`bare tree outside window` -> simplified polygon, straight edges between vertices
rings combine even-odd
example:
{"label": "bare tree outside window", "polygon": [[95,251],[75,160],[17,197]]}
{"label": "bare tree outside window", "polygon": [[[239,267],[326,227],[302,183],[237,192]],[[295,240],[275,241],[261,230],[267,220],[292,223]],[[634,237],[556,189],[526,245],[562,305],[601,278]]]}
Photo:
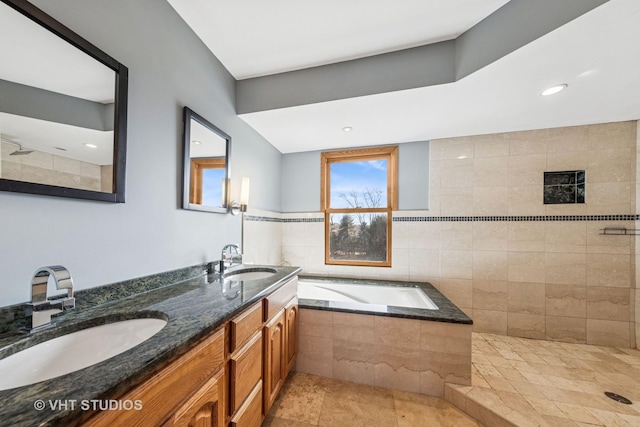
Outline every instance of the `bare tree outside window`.
{"label": "bare tree outside window", "polygon": [[[387,218],[386,214],[359,212],[354,214],[336,214],[330,215],[331,228],[330,235],[330,258],[334,260],[346,259],[348,260],[385,261],[387,257]],[[353,209],[367,208],[382,208],[382,197],[383,191],[379,188],[365,188],[361,194],[354,189],[347,194],[341,193],[340,197]]]}
{"label": "bare tree outside window", "polygon": [[322,203],[325,213],[326,246],[325,259],[326,264],[390,266],[391,228],[391,214],[396,200],[396,147],[384,147],[377,149],[351,150],[344,152],[327,152],[322,154]]}

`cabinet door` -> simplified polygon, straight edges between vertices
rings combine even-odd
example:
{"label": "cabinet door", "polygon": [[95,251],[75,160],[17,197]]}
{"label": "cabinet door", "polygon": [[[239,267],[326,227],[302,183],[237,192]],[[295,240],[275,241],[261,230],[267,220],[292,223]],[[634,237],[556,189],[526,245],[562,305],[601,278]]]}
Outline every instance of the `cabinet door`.
{"label": "cabinet door", "polygon": [[167,427],[223,427],[225,424],[225,415],[223,398],[225,385],[224,376],[224,370],[220,370],[216,375],[209,380],[197,391],[180,407],[175,411],[174,416],[164,425]]}
{"label": "cabinet door", "polygon": [[265,370],[264,381],[265,385],[264,390],[264,414],[267,414],[281,387],[285,378],[286,363],[285,332],[285,312],[283,308],[272,320],[265,325]]}
{"label": "cabinet door", "polygon": [[287,305],[285,308],[286,330],[286,365],[285,378],[290,371],[296,359],[298,348],[298,302],[297,298],[293,298]]}
{"label": "cabinet door", "polygon": [[193,395],[206,386],[216,373],[224,371],[224,327],[205,339],[192,349],[148,380],[125,394],[121,399],[134,401],[139,400],[144,404],[141,411],[129,411],[125,410],[100,412],[86,422],[83,426],[100,427],[123,426],[158,426],[165,420],[175,415],[175,409],[187,398]]}

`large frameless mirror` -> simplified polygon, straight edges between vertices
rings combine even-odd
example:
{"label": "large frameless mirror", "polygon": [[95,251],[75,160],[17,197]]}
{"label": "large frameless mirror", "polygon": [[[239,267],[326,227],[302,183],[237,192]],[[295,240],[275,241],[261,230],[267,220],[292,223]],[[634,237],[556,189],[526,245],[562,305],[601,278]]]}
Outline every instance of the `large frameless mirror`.
{"label": "large frameless mirror", "polygon": [[125,202],[125,175],[128,71],[126,67],[27,1],[21,0],[0,0],[0,150],[0,190],[6,191],[115,202]]}
{"label": "large frameless mirror", "polygon": [[227,213],[229,204],[230,157],[231,137],[211,123],[187,107],[184,107],[184,125],[183,142],[184,152],[183,195],[183,209],[222,213]]}

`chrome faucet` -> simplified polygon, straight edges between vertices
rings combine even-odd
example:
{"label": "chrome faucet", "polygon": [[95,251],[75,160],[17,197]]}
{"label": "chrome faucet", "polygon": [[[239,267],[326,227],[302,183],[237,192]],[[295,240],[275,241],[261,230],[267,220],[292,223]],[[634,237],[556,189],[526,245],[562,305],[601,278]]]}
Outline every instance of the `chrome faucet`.
{"label": "chrome faucet", "polygon": [[[219,264],[219,272],[222,276],[226,269],[236,264],[242,264],[242,255],[239,251],[239,246],[236,244],[226,244],[222,249],[221,254],[221,258]],[[227,252],[229,255],[228,257]]]}
{"label": "chrome faucet", "polygon": [[[75,299],[73,296],[73,281],[69,272],[65,267],[57,265],[39,268],[35,273],[32,282],[32,294],[31,303],[27,304],[26,315],[26,327],[32,332],[52,326],[51,320],[51,316],[60,313],[66,309],[70,309],[75,307]],[[47,299],[47,284],[50,276],[52,276],[58,290],[66,290],[68,296],[52,300]]]}

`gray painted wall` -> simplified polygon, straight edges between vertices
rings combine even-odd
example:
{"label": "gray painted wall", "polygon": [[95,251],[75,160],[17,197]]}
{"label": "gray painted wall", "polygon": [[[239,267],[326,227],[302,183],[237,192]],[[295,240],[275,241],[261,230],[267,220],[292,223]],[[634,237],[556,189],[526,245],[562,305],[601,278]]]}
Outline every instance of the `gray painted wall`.
{"label": "gray painted wall", "polygon": [[282,155],[236,115],[234,105],[234,79],[164,0],[33,0],[32,2],[121,62],[129,68],[129,111],[127,171],[127,201],[124,205],[0,192],[0,306],[30,300],[30,279],[37,267],[61,263],[70,269],[77,290],[178,268],[218,258],[223,244],[240,240],[240,217],[180,210],[182,107],[187,105],[232,136],[232,196],[238,198],[240,177],[252,177],[251,207],[279,211],[281,203],[280,168]]}
{"label": "gray painted wall", "polygon": [[315,103],[447,83],[457,81],[610,0],[512,0],[456,39],[383,54],[288,72],[241,80],[237,83],[237,112],[241,114]]}
{"label": "gray painted wall", "polygon": [[[282,212],[318,212],[320,208],[320,151],[284,154],[282,162]],[[399,210],[409,210],[428,209],[429,159],[429,141],[424,141],[399,144],[398,174]]]}
{"label": "gray painted wall", "polygon": [[70,96],[42,89],[0,79],[0,112],[28,117],[102,131],[113,131],[114,117],[114,103],[104,104]]}
{"label": "gray painted wall", "polygon": [[425,141],[408,143],[399,145],[398,186],[398,204],[400,210],[413,210],[428,209],[429,205],[429,142]]}
{"label": "gray painted wall", "polygon": [[314,151],[310,152],[305,152],[286,154],[282,155],[282,212],[316,212],[320,210],[320,151]]}
{"label": "gray painted wall", "polygon": [[456,72],[455,79],[459,80],[540,37],[552,31],[610,0],[539,0],[535,1],[525,0],[511,0],[505,5],[458,37],[455,50],[456,60]]}
{"label": "gray painted wall", "polygon": [[289,72],[242,80],[237,84],[237,109],[239,114],[286,107],[402,90],[454,82],[455,70],[455,41],[447,41],[363,58]]}

